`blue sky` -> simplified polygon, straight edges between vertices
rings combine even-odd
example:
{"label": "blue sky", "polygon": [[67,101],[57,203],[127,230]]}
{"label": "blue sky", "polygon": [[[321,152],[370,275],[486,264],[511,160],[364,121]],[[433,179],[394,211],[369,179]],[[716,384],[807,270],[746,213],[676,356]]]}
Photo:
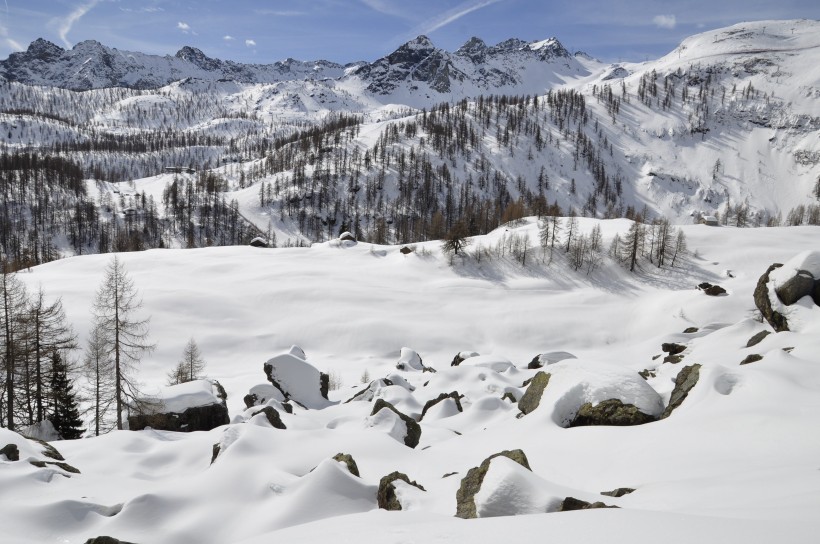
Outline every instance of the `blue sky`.
{"label": "blue sky", "polygon": [[661,56],[674,48],[684,37],[710,29],[750,20],[803,18],[820,19],[820,0],[695,0],[691,1],[641,0],[209,0],[186,1],[152,0],[0,0],[0,59],[23,48],[40,36],[67,48],[89,38],[119,49],[159,54],[174,54],[183,44],[198,47],[209,56],[239,61],[265,63],[292,57],[302,60],[325,59],[340,62],[378,59],[411,38],[424,33],[441,48],[453,51],[474,35],[491,44],[513,37],[534,41],[554,36],[572,51],[582,50],[605,61],[640,60]]}

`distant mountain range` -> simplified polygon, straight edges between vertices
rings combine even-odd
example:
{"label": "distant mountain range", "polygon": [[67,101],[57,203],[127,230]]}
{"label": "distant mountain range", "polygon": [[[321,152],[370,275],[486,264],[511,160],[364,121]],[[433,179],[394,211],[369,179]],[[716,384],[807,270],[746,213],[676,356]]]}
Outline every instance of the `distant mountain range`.
{"label": "distant mountain range", "polygon": [[6,79],[31,85],[51,86],[79,91],[113,87],[140,89],[154,89],[189,78],[205,81],[231,81],[248,84],[306,80],[347,79],[361,80],[369,91],[375,94],[390,93],[405,85],[409,91],[423,83],[437,93],[451,93],[455,88],[466,86],[484,90],[517,86],[531,79],[527,73],[535,67],[542,72],[583,72],[584,68],[555,38],[537,42],[527,42],[514,38],[490,47],[478,38],[472,38],[454,53],[439,49],[424,35],[402,45],[391,54],[372,62],[353,62],[344,65],[324,60],[304,61],[289,59],[269,64],[246,64],[212,58],[197,48],[185,46],[174,55],[159,56],[110,48],[94,40],[80,42],[68,50],[41,38],[31,43],[26,51],[14,53],[0,63],[0,75]]}

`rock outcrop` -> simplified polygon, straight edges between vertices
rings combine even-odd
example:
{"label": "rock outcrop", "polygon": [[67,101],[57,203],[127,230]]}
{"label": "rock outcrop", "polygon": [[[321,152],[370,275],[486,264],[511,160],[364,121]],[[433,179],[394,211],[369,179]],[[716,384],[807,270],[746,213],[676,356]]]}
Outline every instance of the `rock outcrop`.
{"label": "rock outcrop", "polygon": [[695,364],[684,367],[678,374],[675,381],[675,386],[671,394],[669,403],[659,418],[664,419],[670,416],[672,412],[680,406],[697,383],[699,379],[699,374],[700,364]]}
{"label": "rock outcrop", "polygon": [[128,417],[129,429],[135,431],[151,428],[158,430],[181,432],[206,431],[229,423],[230,419],[225,400],[224,389],[209,380],[197,380],[163,388],[158,396],[139,399],[140,411]]}
{"label": "rock outcrop", "polygon": [[642,412],[635,406],[631,404],[625,404],[619,399],[607,399],[595,405],[588,402],[582,405],[568,427],[593,426],[603,425],[608,426],[628,426],[639,425],[655,421],[657,417]]}
{"label": "rock outcrop", "polygon": [[785,316],[773,309],[771,302],[768,284],[770,280],[770,274],[784,265],[777,263],[771,265],[759,279],[753,294],[755,304],[765,320],[769,323],[776,332],[781,332],[789,330],[788,322]]}
{"label": "rock outcrop", "polygon": [[371,417],[376,415],[383,410],[387,410],[393,413],[403,422],[406,427],[406,431],[403,437],[403,441],[405,445],[411,448],[415,448],[419,443],[421,435],[421,428],[416,421],[398,410],[390,403],[382,399],[378,399],[374,405],[371,413]]}
{"label": "rock outcrop", "polygon": [[460,400],[461,397],[457,391],[453,391],[449,393],[442,393],[437,397],[426,402],[423,408],[419,421],[423,419],[426,413],[434,406],[448,399],[453,401],[458,412],[464,412]]}
{"label": "rock outcrop", "polygon": [[551,375],[540,370],[531,380],[527,389],[522,397],[518,402],[519,410],[525,415],[530,413],[535,410],[539,406],[541,398],[549,382]]}
{"label": "rock outcrop", "polygon": [[359,469],[352,455],[343,453],[338,453],[332,458],[336,461],[345,465],[348,471],[355,476],[360,477]]}
{"label": "rock outcrop", "polygon": [[381,478],[377,493],[377,502],[380,509],[395,511],[402,510],[402,505],[396,491],[396,482],[401,481],[422,491],[426,491],[424,487],[414,481],[411,481],[407,475],[398,471],[394,471],[388,475]]}
{"label": "rock outcrop", "polygon": [[617,506],[607,505],[605,503],[597,501],[592,503],[571,497],[567,497],[561,504],[558,510],[560,512],[605,508],[618,508]]}
{"label": "rock outcrop", "polygon": [[253,413],[251,417],[260,414],[264,414],[267,420],[272,427],[279,429],[286,429],[285,425],[282,421],[278,411],[271,406],[266,406],[260,410]]}

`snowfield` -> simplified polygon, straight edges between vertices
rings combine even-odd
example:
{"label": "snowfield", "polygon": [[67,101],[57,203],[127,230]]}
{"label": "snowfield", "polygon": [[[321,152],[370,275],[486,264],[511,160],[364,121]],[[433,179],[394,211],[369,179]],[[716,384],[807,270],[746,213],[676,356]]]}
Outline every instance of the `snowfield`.
{"label": "snowfield", "polygon": [[[100,534],[143,544],[303,542],[377,543],[442,542],[496,543],[516,535],[539,535],[558,542],[770,542],[813,543],[820,531],[820,439],[816,418],[820,405],[820,310],[808,297],[785,309],[792,331],[772,334],[753,347],[745,347],[752,336],[771,327],[758,321],[751,292],[771,263],[815,264],[807,250],[818,250],[820,227],[742,229],[685,225],[690,253],[673,268],[659,269],[645,261],[634,275],[607,258],[592,274],[573,270],[560,248],[548,266],[540,249],[533,248],[525,266],[509,257],[474,257],[478,247],[491,248],[510,230],[537,240],[537,222],[532,218],[472,239],[465,258],[443,256],[439,242],[420,243],[406,256],[399,247],[333,241],[299,249],[222,248],[149,251],[119,255],[142,297],[156,351],[142,361],[138,374],[147,394],[184,404],[213,397],[205,381],[173,394],[162,388],[189,338],[194,337],[207,363],[206,373],[225,387],[232,423],[207,432],[115,431],[100,437],[52,442],[76,474],[44,457],[42,445],[0,428],[0,446],[18,445],[20,461],[0,454],[0,541],[10,544],[38,542],[81,543]],[[30,289],[41,283],[48,295],[61,298],[82,342],[91,328],[90,307],[110,254],[63,259],[19,273]],[[641,425],[564,427],[583,403],[618,398],[655,417],[667,406],[681,368],[701,364],[698,382],[670,417]],[[456,519],[456,496],[463,477],[491,454],[518,448],[525,452],[532,471],[504,457],[494,458],[474,499],[479,519]],[[521,418],[517,404],[537,371],[527,365],[538,355],[552,377],[537,408]],[[379,479],[399,470],[426,490],[396,482],[400,513],[377,509]],[[267,360],[295,398],[308,399],[288,413],[262,370]],[[247,410],[242,398],[253,389],[278,411],[285,429],[274,428],[257,407]],[[370,414],[379,398],[420,423],[420,442],[412,449],[402,441],[411,426],[388,409]],[[579,220],[583,233],[600,224],[606,248],[615,234],[628,231],[629,220]],[[620,507],[616,509],[555,512],[566,497]],[[681,363],[663,363],[662,343],[684,344]],[[328,400],[317,394],[316,369],[331,376]],[[695,287],[703,281],[720,284],[728,294],[712,298]],[[332,458],[340,452],[354,456],[360,477]],[[422,412],[429,400],[457,391],[460,406],[450,397]],[[619,497],[599,495],[625,486],[636,490]],[[753,364],[739,365],[750,352],[764,357]],[[345,403],[370,384],[368,394]],[[451,367],[456,354],[466,360]]]}

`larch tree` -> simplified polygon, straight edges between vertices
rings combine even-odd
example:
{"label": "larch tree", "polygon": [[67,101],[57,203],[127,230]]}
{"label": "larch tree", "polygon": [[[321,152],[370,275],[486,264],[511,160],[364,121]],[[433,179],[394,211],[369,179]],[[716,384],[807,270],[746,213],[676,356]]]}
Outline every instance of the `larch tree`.
{"label": "larch tree", "polygon": [[142,307],[142,301],[122,262],[115,256],[106,268],[105,277],[97,292],[92,311],[95,325],[104,341],[105,351],[113,362],[115,400],[117,429],[123,429],[123,413],[129,403],[134,404],[138,403],[139,387],[135,374],[141,358],[155,349],[155,345],[148,342],[148,332],[149,318],[141,318],[136,315]]}
{"label": "larch tree", "polygon": [[0,274],[0,347],[2,347],[0,366],[3,372],[4,383],[1,396],[6,413],[0,413],[0,421],[5,420],[5,424],[8,429],[13,430],[16,424],[15,413],[18,404],[15,385],[20,371],[20,366],[24,364],[25,353],[24,344],[24,330],[27,301],[27,293],[24,285],[14,274],[6,273],[5,264]]}
{"label": "larch tree", "polygon": [[88,385],[85,393],[90,400],[93,414],[94,435],[99,436],[100,432],[110,430],[110,420],[109,416],[110,410],[115,401],[114,388],[114,381],[115,373],[113,361],[107,348],[107,341],[102,328],[95,326],[92,330],[88,339],[82,364],[82,369]]}
{"label": "larch tree", "polygon": [[184,349],[182,358],[172,372],[168,373],[168,385],[174,385],[197,380],[202,378],[205,366],[205,362],[198,347],[194,338],[192,336],[189,340]]}

